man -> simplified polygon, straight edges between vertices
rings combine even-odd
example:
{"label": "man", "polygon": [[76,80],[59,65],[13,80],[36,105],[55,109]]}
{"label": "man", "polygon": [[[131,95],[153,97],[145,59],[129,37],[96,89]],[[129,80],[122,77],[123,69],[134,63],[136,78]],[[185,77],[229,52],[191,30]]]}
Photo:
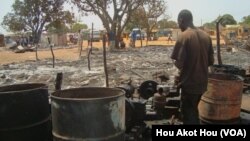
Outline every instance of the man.
{"label": "man", "polygon": [[78,38],[77,36],[78,40],[78,51],[81,51],[83,41],[82,34],[81,30],[78,30]]}
{"label": "man", "polygon": [[192,13],[188,10],[182,10],[178,16],[178,23],[182,33],[178,38],[171,56],[172,59],[174,59],[175,66],[179,69],[179,76],[178,85],[181,90],[181,111],[183,120],[183,124],[199,124],[198,104],[200,100],[203,93],[207,90],[208,78],[208,66],[213,65],[214,61],[212,43],[211,39],[208,34],[196,28],[193,24],[193,18]]}
{"label": "man", "polygon": [[132,36],[131,34],[132,42],[132,47],[135,47],[136,39],[137,38],[136,35],[137,34],[136,31],[132,31]]}
{"label": "man", "polygon": [[172,44],[172,36],[169,32],[168,37],[168,44],[169,42],[170,40]]}
{"label": "man", "polygon": [[115,43],[116,37],[115,33],[112,31],[110,32],[109,33],[108,37],[109,41],[108,39],[109,44],[108,42],[109,46],[109,50],[111,51],[114,51],[115,47]]}

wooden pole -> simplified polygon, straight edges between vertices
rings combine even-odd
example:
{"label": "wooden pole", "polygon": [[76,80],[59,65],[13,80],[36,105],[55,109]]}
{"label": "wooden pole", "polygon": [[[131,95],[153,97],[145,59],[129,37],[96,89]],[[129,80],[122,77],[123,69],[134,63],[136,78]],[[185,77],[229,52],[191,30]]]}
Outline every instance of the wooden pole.
{"label": "wooden pole", "polygon": [[220,18],[216,23],[216,33],[217,37],[216,35],[217,39],[217,54],[218,64],[221,65],[222,65],[221,53],[220,48],[220,36],[219,25],[222,20],[222,18]]}
{"label": "wooden pole", "polygon": [[[80,39],[80,53],[79,53],[79,59],[81,59],[81,53],[82,53],[82,46],[84,46],[82,45],[83,44],[83,40],[81,36],[81,39]],[[82,36],[82,35],[79,35]],[[80,33],[81,34],[81,33]]]}
{"label": "wooden pole", "polygon": [[61,90],[61,88],[63,77],[63,73],[61,72],[59,73],[57,73],[55,84],[55,88],[56,92],[57,90]]}
{"label": "wooden pole", "polygon": [[142,49],[142,30],[140,28],[140,35],[141,47]]}
{"label": "wooden pole", "polygon": [[36,44],[36,61],[40,60],[38,58],[38,44]]}
{"label": "wooden pole", "polygon": [[89,72],[91,69],[90,62],[91,64],[90,59],[91,49],[89,49],[88,52],[88,68]]}
{"label": "wooden pole", "polygon": [[108,74],[107,67],[106,54],[106,38],[104,34],[103,37],[103,53],[104,67],[105,76],[106,82],[106,87],[109,87],[109,83]]}
{"label": "wooden pole", "polygon": [[48,36],[48,41],[52,55],[53,63],[53,69],[55,65],[55,58],[54,53],[52,47],[50,38]]}
{"label": "wooden pole", "polygon": [[92,22],[92,27],[91,32],[92,30],[91,35],[91,46],[90,51],[92,55],[92,49],[93,45],[92,41],[93,43],[93,32],[94,24]]}

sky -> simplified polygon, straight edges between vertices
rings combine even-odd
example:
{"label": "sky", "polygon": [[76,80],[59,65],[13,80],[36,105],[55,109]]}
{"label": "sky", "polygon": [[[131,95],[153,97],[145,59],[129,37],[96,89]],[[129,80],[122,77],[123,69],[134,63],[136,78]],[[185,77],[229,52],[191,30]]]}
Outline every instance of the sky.
{"label": "sky", "polygon": [[[207,22],[210,22],[216,19],[219,15],[230,14],[234,17],[237,22],[240,22],[244,16],[250,15],[250,10],[249,6],[250,4],[250,0],[166,0],[167,4],[167,13],[171,18],[171,20],[176,21],[177,19],[178,13],[183,9],[187,9],[191,11],[193,15],[194,23],[197,27],[198,26]],[[98,17],[94,15],[88,16],[83,16],[79,14],[76,14],[77,17],[90,28],[93,21],[95,29],[103,29],[103,27],[101,21]],[[5,15],[9,12],[11,12],[12,8],[11,6],[14,2],[16,0],[0,0],[1,5],[0,6],[1,11],[0,14],[0,23],[2,23],[4,15]],[[2,33],[6,34],[7,32],[5,29],[4,30],[0,24],[0,33]],[[67,5],[65,6],[67,9],[71,9],[71,6]],[[77,11],[77,8],[73,8],[76,9],[73,11]]]}

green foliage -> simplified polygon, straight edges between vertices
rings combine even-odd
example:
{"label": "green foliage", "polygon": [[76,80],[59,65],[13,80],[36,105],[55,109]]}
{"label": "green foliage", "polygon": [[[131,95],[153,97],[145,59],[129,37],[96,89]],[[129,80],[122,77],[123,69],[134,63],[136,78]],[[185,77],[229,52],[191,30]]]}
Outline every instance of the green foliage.
{"label": "green foliage", "polygon": [[60,34],[65,33],[69,31],[69,29],[67,25],[68,24],[70,25],[71,24],[75,21],[73,21],[73,15],[68,11],[66,11],[62,13],[64,15],[62,15],[52,22],[46,26],[46,30],[47,28],[49,32],[54,33]]}
{"label": "green foliage", "polygon": [[[131,14],[140,6],[144,3],[145,0],[69,0],[74,4],[83,11],[80,12],[84,12],[88,14],[94,14],[98,16],[101,20],[104,27],[108,33],[113,32],[117,34],[116,37],[120,36],[123,30],[128,23],[129,19],[131,18]],[[113,9],[114,12],[109,12],[109,9]]]}
{"label": "green foliage", "polygon": [[250,15],[243,17],[243,19],[241,23],[241,24],[245,25],[249,25],[250,27]]}
{"label": "green foliage", "polygon": [[63,23],[59,21],[55,21],[53,22],[48,26],[46,27],[49,33],[54,33],[61,34],[65,33],[69,31],[69,28]]}
{"label": "green foliage", "polygon": [[71,32],[72,31],[73,32],[77,32],[82,29],[87,29],[88,27],[86,24],[76,23],[75,22],[72,26]]}
{"label": "green foliage", "polygon": [[140,7],[134,11],[131,15],[131,16],[130,20],[126,26],[126,30],[129,31],[130,31],[134,28],[139,27],[137,28],[142,28],[142,29],[147,27],[148,26],[148,22],[145,21],[149,20],[147,18],[146,12],[143,7]]}
{"label": "green foliage", "polygon": [[178,26],[176,22],[175,21],[171,21],[170,19],[170,21],[167,19],[163,19],[159,21],[158,22],[158,26],[160,29],[171,28],[177,28]]}
{"label": "green foliage", "polygon": [[21,30],[25,29],[25,24],[23,23],[21,18],[16,16],[14,13],[9,13],[5,15],[4,18],[3,23],[2,21],[2,26],[9,31],[23,31]]}
{"label": "green foliage", "polygon": [[203,26],[209,29],[215,29],[216,27],[216,23],[214,22],[208,23],[210,22],[203,24]]}
{"label": "green foliage", "polygon": [[231,25],[237,24],[237,22],[232,15],[228,14],[224,14],[223,16],[218,16],[214,21],[205,23],[205,24],[202,25],[205,27],[211,29],[215,29],[216,27],[216,23],[219,19],[223,18],[222,19],[220,23],[222,26]]}
{"label": "green foliage", "polygon": [[225,26],[228,25],[232,25],[237,24],[237,22],[232,15],[228,14],[224,14],[223,16],[218,16],[216,20],[213,22],[216,23],[219,19],[223,18],[222,19],[221,23],[220,21],[221,25]]}
{"label": "green foliage", "polygon": [[47,25],[52,23],[55,25],[59,26],[58,23],[60,21],[64,21],[65,16],[70,18],[67,12],[63,11],[63,8],[64,0],[15,0],[14,4],[12,6],[12,12],[5,15],[2,23],[3,27],[7,29],[8,31],[17,32],[24,32],[28,31],[32,32],[35,42],[39,42],[42,31],[44,31],[46,26],[47,28],[51,27]]}
{"label": "green foliage", "polygon": [[[74,4],[80,9],[86,13],[91,14],[91,13],[97,15],[101,20],[103,25],[106,30],[107,33],[115,33],[115,47],[118,47],[118,41],[120,38],[123,31],[131,16],[131,13],[135,10],[141,5],[142,5],[145,0],[69,0]],[[114,12],[109,12],[110,9],[114,10],[112,11]]]}
{"label": "green foliage", "polygon": [[166,7],[166,2],[163,0],[144,0],[144,4],[136,9],[131,15],[130,20],[127,26],[126,27],[127,30],[131,30],[133,28],[138,27],[144,29],[142,28],[146,28],[147,32],[147,34],[151,33],[152,30],[157,27],[158,22],[157,21],[158,18],[165,13],[167,6]]}

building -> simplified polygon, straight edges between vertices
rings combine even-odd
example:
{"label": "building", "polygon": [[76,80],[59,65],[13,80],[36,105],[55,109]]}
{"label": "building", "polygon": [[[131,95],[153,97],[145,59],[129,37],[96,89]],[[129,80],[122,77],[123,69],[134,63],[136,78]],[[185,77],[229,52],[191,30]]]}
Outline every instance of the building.
{"label": "building", "polygon": [[236,25],[226,25],[226,26],[222,31],[223,34],[229,39],[235,38],[240,39],[245,39],[249,36],[247,35],[250,35],[250,26]]}
{"label": "building", "polygon": [[181,34],[181,30],[178,28],[174,29],[172,29],[172,40],[176,41],[177,40],[179,35]]}

